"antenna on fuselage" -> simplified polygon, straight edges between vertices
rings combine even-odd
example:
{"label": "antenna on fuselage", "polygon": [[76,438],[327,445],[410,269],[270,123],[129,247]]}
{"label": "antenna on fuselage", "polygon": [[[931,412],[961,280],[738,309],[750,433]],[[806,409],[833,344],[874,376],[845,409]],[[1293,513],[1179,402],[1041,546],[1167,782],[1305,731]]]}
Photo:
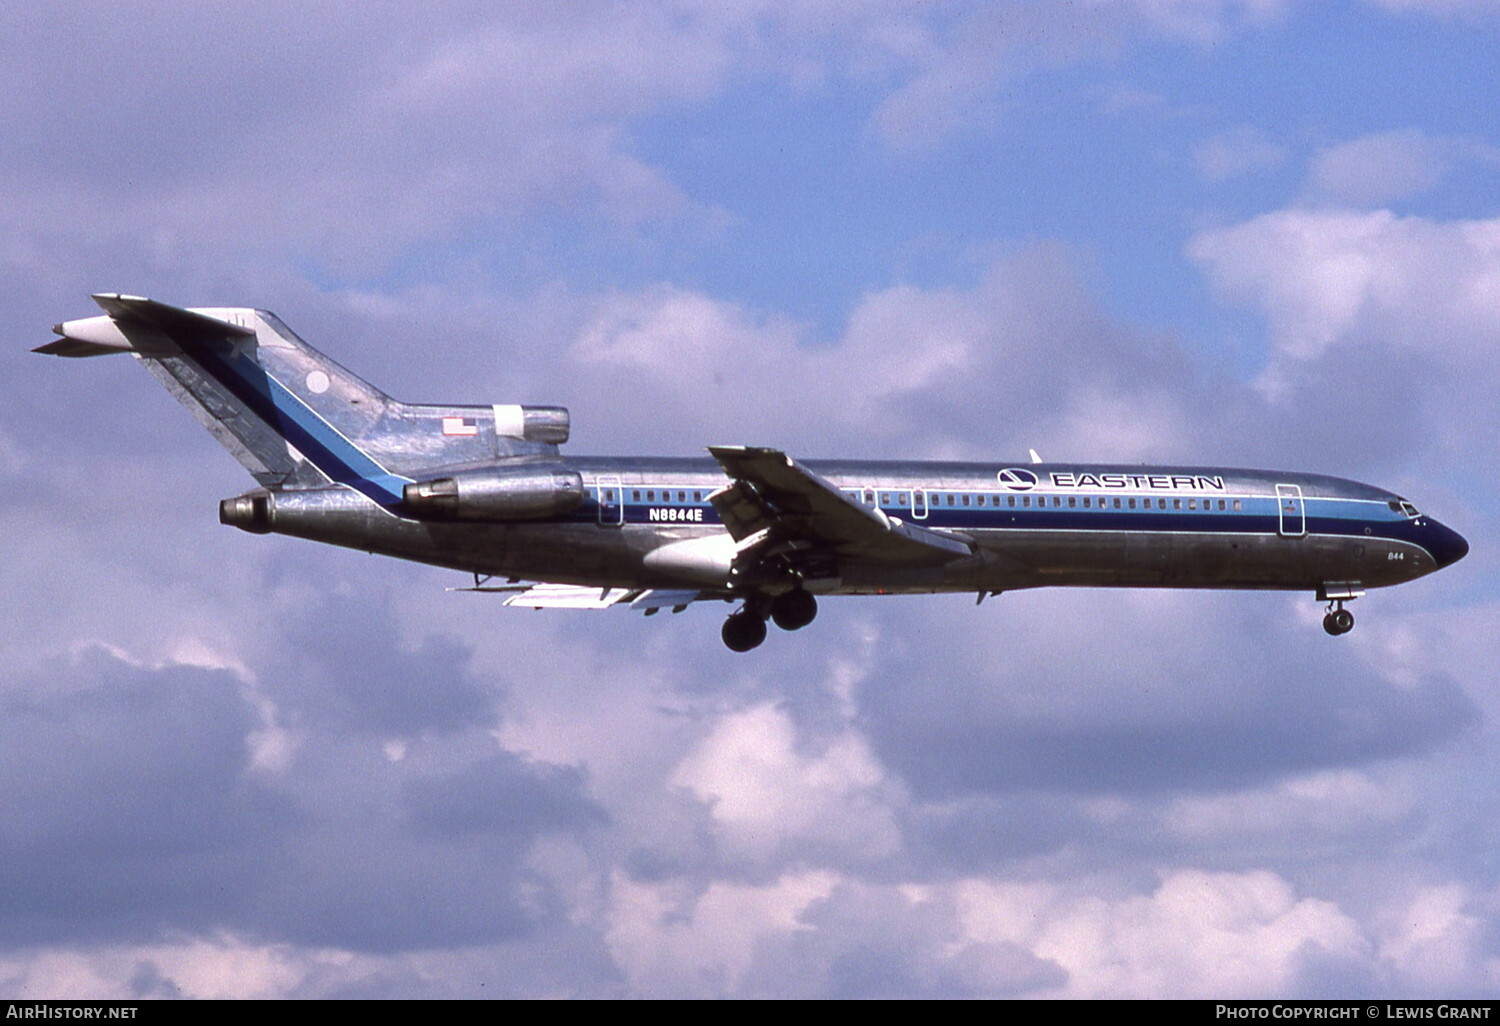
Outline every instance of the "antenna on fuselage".
{"label": "antenna on fuselage", "polygon": [[1029,449],[1030,460],[1032,464],[1040,464],[1044,461],[1042,459],[1034,448]]}

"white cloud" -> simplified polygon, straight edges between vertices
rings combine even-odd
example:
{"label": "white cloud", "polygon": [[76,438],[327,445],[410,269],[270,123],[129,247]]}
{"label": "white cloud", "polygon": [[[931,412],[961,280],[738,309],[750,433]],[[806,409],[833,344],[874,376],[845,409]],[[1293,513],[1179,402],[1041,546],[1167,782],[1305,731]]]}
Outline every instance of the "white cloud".
{"label": "white cloud", "polygon": [[896,853],[901,842],[892,807],[897,796],[863,738],[848,728],[809,752],[788,713],[768,704],[723,717],[671,775],[672,784],[688,788],[708,805],[729,857],[773,866],[793,852],[846,852],[857,860],[873,860]]}
{"label": "white cloud", "polygon": [[[458,8],[338,10],[317,4],[264,10],[231,26],[217,15],[146,4],[124,13],[119,32],[99,32],[68,62],[42,62],[45,77],[62,76],[53,89],[14,83],[10,161],[0,161],[9,254],[18,263],[123,238],[134,251],[155,251],[167,268],[208,247],[257,262],[313,260],[372,274],[413,243],[447,239],[485,218],[505,220],[540,206],[623,225],[702,214],[673,184],[630,152],[622,130],[629,121],[668,105],[693,102],[719,90],[733,54],[715,23],[658,6],[604,5],[587,9],[509,8],[476,18]],[[58,28],[45,17],[14,23],[5,50],[32,53]],[[110,155],[108,160],[82,160],[57,134]],[[283,30],[288,13],[296,16],[297,32]],[[79,92],[102,94],[88,103]]]}
{"label": "white cloud", "polygon": [[[590,431],[592,417],[608,416],[614,434],[654,451],[717,441],[782,445],[802,456],[1018,457],[1034,445],[1053,458],[1116,459],[1160,458],[1184,445],[1173,382],[1196,387],[1173,345],[1134,336],[1105,319],[1083,293],[1066,258],[1053,247],[1037,247],[990,265],[973,289],[926,289],[903,284],[867,294],[855,306],[842,333],[829,345],[813,337],[807,328],[692,292],[665,286],[604,297],[578,332],[562,368],[582,432]],[[619,386],[629,376],[628,404]]]}
{"label": "white cloud", "polygon": [[1358,923],[1327,901],[1299,896],[1287,881],[1270,872],[1224,873],[1181,868],[1165,873],[1152,893],[1101,896],[1045,885],[992,884],[973,880],[960,888],[962,914],[968,936],[1015,942],[1066,969],[1068,982],[1056,995],[1079,998],[1164,998],[1291,995],[1302,990],[1300,977],[1314,957],[1353,960],[1368,957],[1370,943]]}
{"label": "white cloud", "polygon": [[1106,60],[1136,39],[1154,37],[1200,47],[1211,45],[1246,27],[1278,19],[1289,4],[1284,0],[1085,0],[1065,5],[983,4],[961,7],[941,28],[910,33],[897,62],[901,81],[877,107],[870,120],[876,135],[888,148],[919,153],[962,131],[1004,120],[1009,85],[1038,70]]}
{"label": "white cloud", "polygon": [[[1330,901],[1299,894],[1292,883],[1269,871],[1218,872],[1181,868],[1162,872],[1156,885],[1144,893],[1097,876],[1041,881],[1004,877],[970,878],[944,884],[860,885],[824,874],[791,875],[758,885],[714,884],[701,893],[615,880],[609,944],[634,993],[644,995],[884,993],[883,982],[906,994],[1106,998],[1325,996],[1338,986],[1323,975],[1378,958],[1369,929]],[[1446,893],[1407,933],[1438,943],[1471,938],[1473,923],[1454,919]],[[1411,986],[1411,954],[1395,940],[1381,942],[1391,984]]]}
{"label": "white cloud", "polygon": [[805,929],[798,920],[812,902],[829,894],[837,879],[829,873],[812,871],[788,874],[761,886],[715,882],[700,894],[685,892],[678,886],[651,885],[618,877],[613,883],[608,939],[611,952],[630,982],[633,993],[642,996],[720,996],[734,993],[767,935]]}
{"label": "white cloud", "polygon": [[1182,796],[1171,801],[1161,813],[1164,828],[1189,843],[1202,846],[1227,846],[1243,851],[1261,851],[1266,844],[1279,845],[1290,831],[1308,852],[1359,840],[1374,833],[1395,831],[1409,824],[1421,807],[1412,781],[1390,772],[1377,778],[1366,772],[1338,769],[1282,779],[1268,787],[1248,792],[1236,791]]}
{"label": "white cloud", "polygon": [[1384,350],[1465,374],[1471,384],[1491,379],[1492,356],[1500,342],[1500,220],[1437,221],[1377,211],[1287,209],[1260,216],[1244,223],[1199,234],[1188,246],[1188,255],[1204,269],[1215,288],[1229,300],[1258,309],[1268,319],[1274,356],[1262,382],[1269,388],[1278,388],[1298,364],[1316,360],[1338,349]]}
{"label": "white cloud", "polygon": [[1485,951],[1486,932],[1490,929],[1489,917],[1483,913],[1492,902],[1478,902],[1459,884],[1421,886],[1400,902],[1384,910],[1377,922],[1379,958],[1415,992],[1438,995],[1474,992],[1478,987],[1493,988],[1500,986],[1500,962]]}
{"label": "white cloud", "polygon": [[1448,171],[1456,146],[1448,141],[1431,137],[1418,130],[1406,129],[1367,136],[1325,149],[1314,156],[1310,166],[1308,190],[1313,200],[1334,206],[1377,207],[1414,196],[1434,188]]}
{"label": "white cloud", "polygon": [[1288,156],[1286,147],[1274,141],[1264,132],[1252,126],[1241,126],[1235,129],[1215,135],[1199,144],[1193,151],[1193,161],[1200,174],[1212,182],[1274,169],[1280,166]]}

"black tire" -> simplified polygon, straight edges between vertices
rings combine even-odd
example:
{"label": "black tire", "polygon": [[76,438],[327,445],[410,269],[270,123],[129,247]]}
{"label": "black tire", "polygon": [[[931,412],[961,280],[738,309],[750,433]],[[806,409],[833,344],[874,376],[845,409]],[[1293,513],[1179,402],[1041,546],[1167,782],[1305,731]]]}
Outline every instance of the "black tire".
{"label": "black tire", "polygon": [[1332,633],[1339,635],[1347,633],[1353,629],[1354,619],[1352,612],[1340,608],[1329,615],[1334,629]]}
{"label": "black tire", "polygon": [[773,598],[770,609],[771,617],[778,627],[786,631],[795,631],[810,624],[817,615],[817,603],[815,597],[801,588],[797,588]]}
{"label": "black tire", "polygon": [[721,632],[722,641],[731,650],[737,652],[747,652],[759,646],[766,639],[767,629],[764,619],[742,610],[728,616],[724,622]]}

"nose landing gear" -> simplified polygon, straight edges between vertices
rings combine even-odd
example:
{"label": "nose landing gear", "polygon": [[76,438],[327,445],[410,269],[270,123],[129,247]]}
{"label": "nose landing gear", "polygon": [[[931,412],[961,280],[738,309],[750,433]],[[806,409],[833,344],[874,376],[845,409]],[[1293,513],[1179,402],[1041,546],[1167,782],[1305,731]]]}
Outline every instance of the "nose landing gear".
{"label": "nose landing gear", "polygon": [[1338,636],[1349,632],[1354,627],[1354,618],[1352,612],[1344,609],[1342,600],[1336,600],[1330,603],[1330,607],[1323,620],[1323,627],[1330,636]]}
{"label": "nose landing gear", "polygon": [[1344,603],[1359,598],[1365,593],[1358,582],[1324,583],[1318,588],[1316,598],[1329,604],[1323,620],[1324,629],[1331,637],[1345,634],[1352,630],[1354,625],[1354,615],[1344,608]]}

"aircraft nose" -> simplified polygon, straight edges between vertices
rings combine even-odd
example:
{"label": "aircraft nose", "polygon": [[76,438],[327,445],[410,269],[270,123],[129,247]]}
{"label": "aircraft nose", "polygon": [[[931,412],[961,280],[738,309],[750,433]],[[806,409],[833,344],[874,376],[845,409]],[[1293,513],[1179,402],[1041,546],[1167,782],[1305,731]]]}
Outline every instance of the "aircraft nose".
{"label": "aircraft nose", "polygon": [[1469,551],[1469,544],[1465,538],[1457,532],[1435,521],[1430,521],[1431,535],[1427,546],[1440,570],[1462,559]]}

